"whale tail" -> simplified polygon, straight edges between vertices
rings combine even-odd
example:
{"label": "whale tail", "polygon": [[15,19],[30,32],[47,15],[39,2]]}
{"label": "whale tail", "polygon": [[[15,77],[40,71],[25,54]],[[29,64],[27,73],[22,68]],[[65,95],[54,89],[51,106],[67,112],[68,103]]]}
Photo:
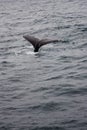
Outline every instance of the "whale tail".
{"label": "whale tail", "polygon": [[32,36],[26,35],[24,36],[23,37],[32,44],[34,48],[34,52],[38,52],[40,47],[49,43],[56,42],[57,42],[59,41],[54,39],[54,40],[47,39],[43,39],[41,40]]}

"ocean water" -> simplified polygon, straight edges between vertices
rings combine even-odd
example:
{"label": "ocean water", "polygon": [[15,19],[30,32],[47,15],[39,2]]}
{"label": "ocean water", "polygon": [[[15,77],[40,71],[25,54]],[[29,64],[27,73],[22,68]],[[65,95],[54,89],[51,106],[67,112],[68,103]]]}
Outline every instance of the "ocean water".
{"label": "ocean water", "polygon": [[[0,0],[0,130],[87,130],[87,0]],[[32,35],[39,38],[56,38],[62,40],[62,42],[52,43],[42,47],[38,53],[33,53],[33,48],[22,36],[26,34]]]}

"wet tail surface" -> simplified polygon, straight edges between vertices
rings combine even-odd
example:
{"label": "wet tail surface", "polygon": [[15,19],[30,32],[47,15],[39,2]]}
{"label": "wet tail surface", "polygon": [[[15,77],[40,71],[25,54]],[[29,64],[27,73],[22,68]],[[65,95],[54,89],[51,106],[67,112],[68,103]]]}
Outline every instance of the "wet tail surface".
{"label": "wet tail surface", "polygon": [[54,40],[48,39],[43,39],[39,40],[39,39],[32,36],[27,35],[23,36],[23,37],[32,44],[34,48],[34,52],[38,52],[40,47],[47,44],[54,42],[58,42],[58,40],[52,39]]}

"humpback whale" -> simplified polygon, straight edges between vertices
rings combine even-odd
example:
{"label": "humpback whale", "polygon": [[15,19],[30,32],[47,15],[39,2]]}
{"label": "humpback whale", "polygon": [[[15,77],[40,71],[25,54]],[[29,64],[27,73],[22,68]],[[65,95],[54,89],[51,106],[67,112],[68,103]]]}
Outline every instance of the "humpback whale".
{"label": "humpback whale", "polygon": [[58,42],[58,40],[56,39],[53,40],[49,39],[41,39],[41,40],[32,36],[26,35],[24,35],[23,38],[30,42],[33,46],[34,48],[34,52],[38,52],[40,47],[42,47],[42,46],[47,44],[50,43],[54,42]]}

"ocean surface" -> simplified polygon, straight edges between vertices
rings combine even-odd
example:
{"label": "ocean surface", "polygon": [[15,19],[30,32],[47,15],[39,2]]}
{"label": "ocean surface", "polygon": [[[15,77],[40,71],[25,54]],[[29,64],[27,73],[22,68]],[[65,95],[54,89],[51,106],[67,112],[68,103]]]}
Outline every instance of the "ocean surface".
{"label": "ocean surface", "polygon": [[[0,130],[87,130],[87,0],[0,0]],[[22,37],[27,34],[40,38],[55,38],[63,41],[60,42],[53,43],[43,46],[38,53],[34,53],[32,45]]]}

